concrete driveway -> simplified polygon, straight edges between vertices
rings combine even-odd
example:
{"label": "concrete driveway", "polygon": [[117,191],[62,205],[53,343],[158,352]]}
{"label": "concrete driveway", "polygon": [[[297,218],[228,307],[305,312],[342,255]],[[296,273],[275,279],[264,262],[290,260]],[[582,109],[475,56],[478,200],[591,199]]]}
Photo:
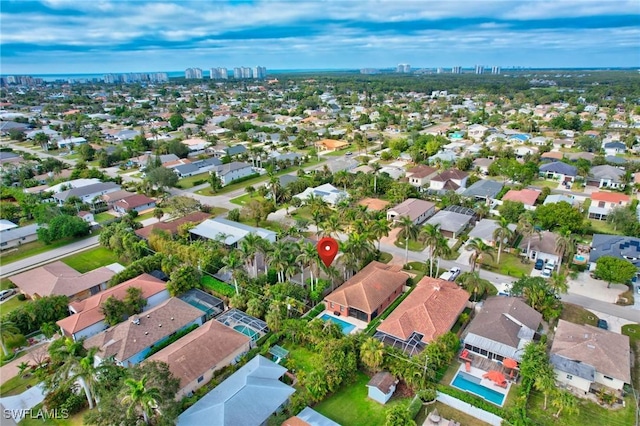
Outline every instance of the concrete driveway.
{"label": "concrete driveway", "polygon": [[[15,421],[19,422],[23,418],[24,412],[23,410],[28,410],[43,402],[45,395],[43,385],[39,384],[18,395],[5,397],[0,398],[0,402],[5,409],[5,413],[1,414],[4,416],[7,412],[11,414]],[[14,414],[18,414],[18,418],[14,418]]]}
{"label": "concrete driveway", "polygon": [[569,288],[568,292],[588,297],[594,299],[610,303],[616,303],[619,295],[628,290],[627,286],[620,284],[612,284],[610,288],[607,288],[607,283],[601,280],[592,279],[589,272],[581,272],[575,280],[569,279],[568,284]]}
{"label": "concrete driveway", "polygon": [[621,334],[621,327],[628,324],[633,324],[635,322],[621,318],[594,310],[588,310],[592,312],[600,319],[606,320],[608,324],[608,330],[617,333]]}

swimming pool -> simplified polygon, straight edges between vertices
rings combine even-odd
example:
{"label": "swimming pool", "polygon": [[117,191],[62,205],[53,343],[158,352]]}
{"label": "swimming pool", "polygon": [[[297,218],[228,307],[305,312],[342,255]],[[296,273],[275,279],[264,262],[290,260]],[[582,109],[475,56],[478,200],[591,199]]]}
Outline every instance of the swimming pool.
{"label": "swimming pool", "polygon": [[350,333],[354,328],[355,330],[355,325],[348,323],[337,318],[327,314],[323,314],[320,318],[324,321],[329,321],[333,322],[337,324],[341,327],[344,334],[346,335]]}
{"label": "swimming pool", "polygon": [[575,261],[578,262],[584,262],[586,261],[586,257],[582,255],[575,255],[574,258]]}
{"label": "swimming pool", "polygon": [[241,333],[246,335],[251,338],[251,340],[255,342],[260,338],[259,333],[246,326],[242,325],[237,325],[233,327],[233,329],[240,332]]}
{"label": "swimming pool", "polygon": [[499,406],[503,405],[506,395],[484,386],[480,384],[481,379],[459,370],[451,384],[454,387],[471,393]]}

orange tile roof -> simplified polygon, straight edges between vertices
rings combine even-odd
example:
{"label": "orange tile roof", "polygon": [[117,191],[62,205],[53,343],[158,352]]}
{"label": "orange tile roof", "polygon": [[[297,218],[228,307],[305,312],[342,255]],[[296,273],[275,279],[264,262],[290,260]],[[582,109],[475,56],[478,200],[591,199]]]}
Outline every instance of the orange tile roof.
{"label": "orange tile roof", "polygon": [[195,212],[170,222],[159,222],[136,230],[135,233],[140,237],[148,239],[154,229],[168,232],[173,235],[177,234],[179,226],[186,223],[193,223],[198,224],[210,217],[210,214],[202,212]]}
{"label": "orange tile roof", "polygon": [[563,154],[562,152],[554,151],[548,151],[550,152],[546,152],[541,155],[541,158],[549,158],[553,159],[562,160],[563,158]]}
{"label": "orange tile roof", "polygon": [[381,324],[377,330],[406,341],[414,331],[423,335],[422,342],[428,343],[451,329],[460,314],[463,310],[469,298],[469,294],[455,283],[436,278],[424,277],[417,285],[415,289],[402,302]]}
{"label": "orange tile roof", "polygon": [[385,209],[389,204],[389,202],[387,201],[375,198],[365,198],[358,202],[359,205],[367,207],[369,210],[380,211]]}
{"label": "orange tile roof", "polygon": [[330,139],[324,139],[317,142],[318,145],[321,145],[328,149],[337,149],[345,147],[349,145],[349,143],[348,142]]}
{"label": "orange tile roof", "polygon": [[138,276],[81,301],[71,303],[70,306],[76,313],[57,322],[60,327],[69,334],[74,334],[86,328],[103,320],[104,316],[100,309],[103,302],[107,299],[112,296],[122,301],[125,298],[127,289],[131,287],[136,287],[142,289],[142,297],[146,299],[166,289],[166,283],[148,274],[143,274]]}
{"label": "orange tile roof", "polygon": [[593,192],[591,195],[592,200],[597,201],[601,201],[613,203],[619,203],[624,202],[628,203],[630,201],[630,197],[624,194],[611,192],[605,192],[599,191],[601,192]]}
{"label": "orange tile roof", "polygon": [[504,201],[510,201],[521,202],[527,205],[533,206],[541,192],[537,190],[527,189],[520,190],[510,190],[506,193],[502,199]]}
{"label": "orange tile roof", "polygon": [[363,312],[370,314],[382,304],[386,299],[390,297],[398,286],[405,283],[409,277],[406,273],[401,272],[401,266],[397,265],[389,265],[375,261],[373,261],[329,295],[325,297],[325,300],[344,306],[357,309]]}

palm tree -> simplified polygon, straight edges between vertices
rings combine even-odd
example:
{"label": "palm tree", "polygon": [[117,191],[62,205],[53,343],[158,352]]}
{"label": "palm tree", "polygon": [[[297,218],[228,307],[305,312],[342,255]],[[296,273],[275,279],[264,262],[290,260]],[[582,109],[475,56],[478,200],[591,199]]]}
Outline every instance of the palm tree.
{"label": "palm tree", "polygon": [[356,232],[352,232],[343,246],[343,251],[345,254],[350,253],[357,261],[357,268],[359,269],[363,268],[365,263],[375,251],[375,248],[366,234],[361,234]]}
{"label": "palm tree", "polygon": [[314,271],[318,271],[320,259],[315,245],[309,242],[302,244],[300,252],[295,260],[302,263],[302,280],[304,286],[304,267],[308,266],[310,271],[311,285],[311,291],[314,287]]}
{"label": "palm tree", "polygon": [[239,290],[237,280],[237,273],[244,265],[239,253],[237,250],[234,250],[229,252],[227,256],[222,259],[223,267],[223,271],[230,273],[233,279],[236,294],[239,294]]}
{"label": "palm tree", "polygon": [[555,392],[551,402],[551,405],[558,409],[558,412],[553,417],[559,417],[561,412],[564,410],[570,415],[574,415],[579,412],[578,405],[576,397],[567,391],[563,390],[559,390]]}
{"label": "palm tree", "polygon": [[89,409],[93,409],[96,398],[94,390],[98,379],[98,375],[99,367],[96,367],[94,357],[98,349],[97,347],[90,348],[85,356],[81,358],[68,358],[68,360],[65,364],[69,370],[70,374],[69,380],[73,382],[78,381],[83,389],[89,405]]}
{"label": "palm tree", "polygon": [[543,409],[546,410],[547,408],[548,397],[556,388],[555,378],[555,374],[553,370],[548,363],[541,365],[539,370],[534,378],[533,386],[540,392],[542,392],[544,396],[544,400]]}
{"label": "palm tree", "polygon": [[501,216],[498,223],[498,227],[494,230],[493,235],[494,241],[498,241],[499,244],[498,247],[497,263],[500,264],[500,258],[503,245],[504,241],[509,241],[513,236],[513,231],[509,228],[510,222],[505,218]]}
{"label": "palm tree", "polygon": [[494,248],[485,243],[482,239],[476,237],[469,241],[466,246],[466,250],[472,250],[473,252],[469,258],[469,263],[471,266],[473,272],[475,272],[476,267],[480,261],[484,258],[485,255],[493,259],[493,254]]}
{"label": "palm tree", "polygon": [[573,250],[575,244],[575,240],[569,231],[562,231],[556,236],[555,247],[556,253],[558,253],[559,262],[558,263],[558,270],[559,272],[565,254],[569,251]]}
{"label": "palm tree", "polygon": [[517,226],[517,230],[523,237],[527,239],[527,255],[529,255],[531,241],[531,237],[534,233],[538,233],[540,239],[542,238],[540,233],[535,229],[533,222],[533,218],[530,212],[525,212],[520,215]]}
{"label": "palm tree", "polygon": [[391,226],[389,222],[386,218],[381,218],[372,222],[369,229],[372,237],[374,237],[377,241],[377,250],[380,251],[381,238],[389,235],[389,233],[391,230]]}
{"label": "palm tree", "polygon": [[440,261],[441,257],[450,255],[452,252],[451,246],[450,248],[448,244],[448,239],[441,234],[439,236],[436,240],[435,244],[433,248],[432,256],[437,258],[437,266],[436,270],[439,271]]}
{"label": "palm tree", "polygon": [[429,276],[432,277],[433,275],[433,262],[435,246],[438,242],[438,241],[442,236],[440,228],[440,224],[426,224],[422,229],[421,234],[425,236],[425,244],[429,247],[430,257],[430,271]]}
{"label": "palm tree", "polygon": [[246,267],[248,273],[255,277],[257,276],[257,261],[256,256],[260,242],[261,238],[253,232],[246,235],[243,239],[240,244],[240,250],[244,258],[245,263]]}
{"label": "palm tree", "polygon": [[372,337],[368,337],[361,345],[360,350],[360,355],[362,363],[367,366],[368,369],[372,371],[376,371],[382,364],[384,357],[384,346],[382,342]]}
{"label": "palm tree", "polygon": [[549,280],[549,284],[556,294],[566,294],[568,291],[568,287],[567,278],[566,274],[563,274],[559,272],[552,272]]}
{"label": "palm tree", "polygon": [[326,218],[322,225],[324,230],[323,234],[327,236],[336,237],[339,233],[343,232],[343,227],[342,220],[338,216],[334,214]]}
{"label": "palm tree", "polygon": [[460,275],[458,281],[463,288],[474,295],[474,302],[476,302],[478,298],[478,294],[484,295],[488,289],[488,286],[491,285],[487,280],[482,279],[477,271],[471,271],[473,272],[464,273]]}
{"label": "palm tree", "polygon": [[156,410],[161,399],[161,394],[159,389],[155,387],[147,388],[147,375],[145,375],[139,380],[129,378],[124,381],[126,388],[126,393],[121,400],[121,404],[128,405],[127,410],[129,414],[141,412],[143,417],[144,423],[148,425],[150,416],[152,415],[154,410]]}
{"label": "palm tree", "polygon": [[0,323],[0,342],[5,358],[10,354],[6,345],[6,341],[14,338],[20,335],[20,331],[16,325],[12,322],[8,320],[3,318]]}
{"label": "palm tree", "polygon": [[374,194],[378,193],[377,192],[377,178],[379,170],[382,168],[378,162],[374,162],[368,165],[372,168],[372,172],[374,177]]}
{"label": "palm tree", "polygon": [[408,263],[408,255],[409,247],[408,249],[409,240],[416,240],[420,233],[420,229],[413,221],[409,216],[401,216],[396,225],[396,226],[402,228],[398,235],[398,238],[404,238],[405,242],[405,246],[406,256],[405,263]]}

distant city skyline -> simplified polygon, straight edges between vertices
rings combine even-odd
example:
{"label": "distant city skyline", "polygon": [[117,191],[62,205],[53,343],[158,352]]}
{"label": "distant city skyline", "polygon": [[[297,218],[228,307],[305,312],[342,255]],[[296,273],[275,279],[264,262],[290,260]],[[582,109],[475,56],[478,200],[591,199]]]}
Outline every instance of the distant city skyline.
{"label": "distant city skyline", "polygon": [[248,67],[263,66],[270,70],[289,69],[332,69],[393,68],[400,64],[411,64],[411,69],[486,66],[540,68],[640,67],[640,8],[637,0],[539,0],[526,2],[498,0],[420,2],[399,0],[356,1],[342,0],[321,2],[308,0],[290,1],[239,0],[148,2],[56,0],[28,1],[3,0],[0,15],[0,74],[60,74],[170,71],[191,68],[233,68],[243,64]]}

